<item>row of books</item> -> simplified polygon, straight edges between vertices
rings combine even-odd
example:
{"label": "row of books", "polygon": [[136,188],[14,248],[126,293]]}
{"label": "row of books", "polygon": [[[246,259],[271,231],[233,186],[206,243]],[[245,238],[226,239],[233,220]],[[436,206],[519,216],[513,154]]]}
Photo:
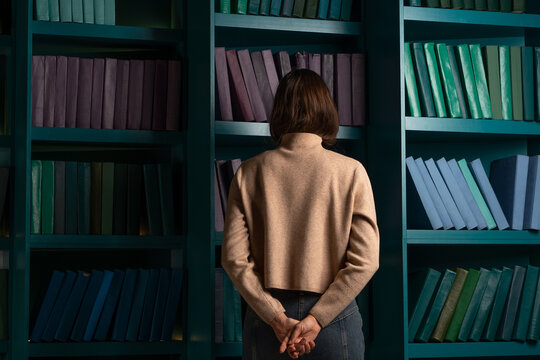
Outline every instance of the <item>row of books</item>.
{"label": "row of books", "polygon": [[429,159],[425,161],[421,158],[408,157],[405,162],[408,170],[407,188],[408,228],[457,229],[485,229],[540,230],[540,156],[531,156],[518,155],[492,161],[489,179],[480,158],[468,163],[465,159],[458,160],[442,158],[436,161]]}
{"label": "row of books", "polygon": [[495,11],[508,12],[523,13],[526,9],[526,0],[409,0],[410,6],[425,6],[435,8],[447,8],[458,9],[488,11]]}
{"label": "row of books", "polygon": [[224,0],[220,0],[218,11],[222,13],[229,13],[259,15],[266,15],[290,17],[327,19],[350,21],[353,4],[354,0],[248,0],[238,0],[234,1]]}
{"label": "row of books", "polygon": [[482,47],[478,44],[453,46],[440,43],[412,43],[412,51],[409,44],[405,42],[405,78],[409,113],[413,116],[441,117],[508,120],[540,120],[540,112],[534,108],[540,104],[540,91],[534,89],[540,84],[535,82],[535,61],[537,69],[540,62],[540,48],[512,46],[498,46],[490,45]]}
{"label": "row of books", "polygon": [[36,234],[125,235],[176,235],[173,197],[172,172],[170,164],[125,164],[115,163],[32,160],[31,189],[31,233]]}
{"label": "row of books", "polygon": [[220,232],[224,231],[224,221],[228,199],[228,195],[231,183],[236,172],[242,163],[242,159],[235,159],[231,160],[215,160],[214,183],[214,199],[215,221],[215,231]]}
{"label": "row of books", "polygon": [[216,102],[217,118],[226,121],[254,121],[263,122],[268,120],[272,111],[274,99],[280,79],[290,72],[292,68],[312,70],[322,77],[329,89],[337,105],[340,125],[349,126],[360,126],[365,124],[366,110],[366,69],[365,58],[364,54],[317,54],[297,53],[291,56],[287,51],[280,51],[273,55],[271,50],[255,51],[250,53],[247,49],[241,50],[226,50],[222,47],[217,47],[215,51],[216,83],[219,102]]}
{"label": "row of books", "polygon": [[423,342],[512,341],[538,341],[540,337],[540,305],[539,268],[530,264],[526,267],[517,265],[512,268],[504,266],[502,270],[495,268],[491,270],[483,268],[479,270],[472,268],[468,270],[456,267],[455,271],[446,268],[443,275],[435,269],[429,269],[416,272],[410,275],[410,294],[411,303],[409,325],[409,342]]}
{"label": "row of books", "polygon": [[32,56],[32,85],[31,110],[32,126],[106,129],[159,130],[179,130],[180,125],[181,83],[181,64],[179,60],[150,60],[102,58],[85,58],[58,56]]}
{"label": "row of books", "polygon": [[223,268],[215,268],[215,343],[230,342],[242,342],[242,311],[241,298],[239,293],[226,273]]}
{"label": "row of books", "polygon": [[36,19],[40,21],[65,22],[96,24],[115,25],[116,9],[116,0],[35,0]]}
{"label": "row of books", "polygon": [[162,269],[144,269],[73,271],[54,271],[42,302],[30,336],[31,342],[70,341],[150,341],[171,340],[177,317],[182,287],[183,269]]}

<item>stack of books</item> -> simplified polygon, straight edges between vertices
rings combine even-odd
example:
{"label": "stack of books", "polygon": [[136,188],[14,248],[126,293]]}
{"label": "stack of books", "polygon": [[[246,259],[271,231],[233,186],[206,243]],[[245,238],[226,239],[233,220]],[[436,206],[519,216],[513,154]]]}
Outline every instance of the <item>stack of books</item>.
{"label": "stack of books", "polygon": [[214,199],[215,221],[215,230],[221,233],[224,229],[224,221],[228,199],[229,190],[233,179],[236,172],[242,163],[242,159],[227,160],[229,161],[221,160],[215,161],[214,182]]}
{"label": "stack of books", "polygon": [[31,110],[32,126],[40,127],[149,130],[180,130],[181,81],[181,65],[179,60],[131,60],[107,58],[83,58],[59,56],[32,56],[32,95]]}
{"label": "stack of books", "polygon": [[506,12],[523,13],[526,9],[526,0],[409,0],[410,6],[425,6],[435,8],[447,8],[458,9],[488,11],[495,11]]}
{"label": "stack of books", "polygon": [[405,43],[404,54],[405,60],[404,65],[408,114],[415,117],[440,117],[507,120],[517,120],[540,121],[540,115],[534,108],[540,104],[540,91],[535,90],[540,83],[535,82],[535,70],[540,62],[540,48],[490,45],[486,46],[461,44],[453,46],[442,43]]}
{"label": "stack of books", "polygon": [[67,22],[93,24],[115,25],[116,21],[116,0],[35,0],[36,19],[40,21]]}
{"label": "stack of books", "polygon": [[176,322],[182,289],[183,270],[179,269],[163,269],[143,269],[74,271],[54,271],[31,333],[30,342],[71,341],[150,341],[171,340]]}
{"label": "stack of books", "polygon": [[[127,164],[115,163],[32,160],[31,190],[31,234],[130,235],[162,235],[171,236],[176,234],[173,198],[172,173],[171,164]],[[147,215],[142,222],[141,214]]]}
{"label": "stack of books", "polygon": [[242,301],[239,293],[225,272],[223,268],[215,268],[215,343],[230,342],[242,342]]}
{"label": "stack of books", "polygon": [[247,49],[241,50],[226,50],[222,47],[217,47],[215,51],[216,83],[217,92],[219,101],[216,101],[216,118],[226,121],[249,121],[266,122],[270,117],[279,81],[294,68],[299,69],[310,69],[322,77],[337,105],[340,126],[363,126],[366,121],[366,68],[364,54],[319,54],[297,53],[291,56],[287,51],[280,51],[273,55],[271,50],[255,51],[250,53]]}
{"label": "stack of books", "polygon": [[538,341],[540,337],[540,305],[539,268],[531,265],[525,266],[516,265],[512,268],[508,267],[487,269],[483,268],[477,269],[471,268],[467,270],[462,268],[446,269],[443,276],[439,271],[431,268],[413,273],[409,275],[410,302],[409,317],[409,342],[502,341]]}

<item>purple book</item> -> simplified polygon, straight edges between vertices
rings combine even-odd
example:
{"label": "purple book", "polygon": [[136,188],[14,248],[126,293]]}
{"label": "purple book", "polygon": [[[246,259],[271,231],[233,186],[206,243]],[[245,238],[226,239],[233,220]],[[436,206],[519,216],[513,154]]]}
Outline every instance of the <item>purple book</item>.
{"label": "purple book", "polygon": [[352,92],[352,126],[363,126],[366,122],[366,95],[365,54],[352,54],[351,59],[351,70]]}
{"label": "purple book", "polygon": [[269,119],[273,108],[273,97],[268,78],[266,71],[261,51],[256,51],[251,53],[251,57],[258,85],[264,105],[266,113]]}
{"label": "purple book", "polygon": [[66,117],[67,75],[68,68],[67,63],[67,57],[63,56],[57,56],[56,61],[56,80],[54,120],[54,127],[64,128],[66,121]]}
{"label": "purple book", "polygon": [[143,90],[142,107],[141,130],[152,130],[152,114],[153,108],[154,86],[156,65],[154,60],[144,60],[144,71]]}
{"label": "purple book", "polygon": [[129,79],[129,60],[118,60],[117,65],[116,92],[115,98],[114,125],[114,129],[126,129],[127,125],[127,107],[128,101]]}
{"label": "purple book", "polygon": [[336,75],[336,102],[338,110],[339,120],[340,125],[348,126],[352,126],[351,87],[351,54],[337,54],[336,57],[335,71]]}
{"label": "purple book", "polygon": [[239,62],[248,94],[249,99],[257,122],[262,122],[267,121],[267,116],[263,102],[261,96],[254,71],[249,52],[248,50],[241,50],[237,52]]}
{"label": "purple book", "polygon": [[321,71],[321,75],[329,90],[331,95],[334,100],[334,56],[331,54],[323,54],[322,56]]}
{"label": "purple book", "polygon": [[281,51],[275,54],[275,61],[277,66],[278,74],[280,79],[282,78],[291,71],[290,57],[287,51]]}
{"label": "purple book", "polygon": [[309,69],[313,71],[319,75],[320,77],[321,73],[321,55],[319,54],[309,54],[308,57],[308,65]]}
{"label": "purple book", "polygon": [[294,56],[295,62],[295,68],[298,69],[307,69],[308,67],[307,60],[307,56],[305,53],[301,53],[297,52]]}
{"label": "purple book", "polygon": [[104,84],[103,91],[103,99],[102,122],[102,129],[114,129],[114,117],[115,101],[116,89],[117,67],[117,59],[110,58],[106,58],[105,61]]}
{"label": "purple book", "polygon": [[80,59],[76,57],[68,57],[67,85],[66,92],[66,116],[65,127],[70,128],[76,128],[77,110],[78,89],[79,75],[79,69]]}
{"label": "purple book", "polygon": [[262,51],[262,55],[266,71],[269,81],[273,97],[275,97],[279,83],[279,80],[273,56],[271,50],[267,49]]}
{"label": "purple book", "polygon": [[250,103],[248,93],[243,78],[236,52],[236,50],[226,50],[227,63],[229,72],[229,77],[231,80],[231,97],[235,118],[240,121],[254,121],[255,117]]}
{"label": "purple book", "polygon": [[127,128],[133,130],[141,130],[142,112],[143,88],[144,74],[144,60],[130,60],[129,69],[129,88],[128,93],[127,116]]}
{"label": "purple book", "polygon": [[105,60],[101,58],[94,59],[93,76],[92,92],[91,113],[91,128],[98,129],[102,129],[102,118],[103,102],[104,82]]}
{"label": "purple book", "polygon": [[168,77],[167,96],[166,119],[166,130],[177,131],[180,129],[181,97],[181,64],[180,60],[169,60],[168,65]]}
{"label": "purple book", "polygon": [[219,108],[221,116],[221,120],[226,121],[233,121],[233,116],[232,109],[230,88],[225,51],[225,47],[215,47],[215,60],[216,82],[217,91],[219,102]]}
{"label": "purple book", "polygon": [[56,90],[56,56],[45,56],[45,86],[43,112],[43,127],[53,127],[54,125],[55,104]]}
{"label": "purple book", "polygon": [[32,126],[39,127],[43,127],[44,109],[44,103],[45,81],[45,60],[43,56],[32,56],[32,93],[31,112]]}
{"label": "purple book", "polygon": [[155,80],[154,85],[154,96],[153,111],[152,130],[165,130],[165,125],[167,102],[167,76],[168,68],[167,61],[163,60],[156,60]]}
{"label": "purple book", "polygon": [[90,128],[91,110],[93,71],[93,59],[81,58],[79,65],[79,75],[77,101],[77,109],[76,128]]}

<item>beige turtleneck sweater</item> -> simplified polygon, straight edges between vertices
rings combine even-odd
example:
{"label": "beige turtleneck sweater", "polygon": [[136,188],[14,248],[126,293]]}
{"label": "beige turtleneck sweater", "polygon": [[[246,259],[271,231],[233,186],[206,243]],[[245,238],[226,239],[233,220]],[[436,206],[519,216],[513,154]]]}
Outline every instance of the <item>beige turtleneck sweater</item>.
{"label": "beige turtleneck sweater", "polygon": [[375,273],[379,265],[379,236],[371,185],[365,169],[358,161],[323,148],[321,136],[309,133],[292,133],[283,136],[281,145],[277,149],[265,152],[244,162],[235,176],[230,189],[222,245],[222,265],[245,300],[267,324],[285,310],[280,302],[269,293],[268,288],[315,292],[323,295],[310,311],[322,327],[326,326],[358,295]]}

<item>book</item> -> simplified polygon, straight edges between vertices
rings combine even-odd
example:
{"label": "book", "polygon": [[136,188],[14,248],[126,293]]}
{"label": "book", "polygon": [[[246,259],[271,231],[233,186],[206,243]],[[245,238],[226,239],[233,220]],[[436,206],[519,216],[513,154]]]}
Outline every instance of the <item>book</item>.
{"label": "book", "polygon": [[159,273],[159,277],[155,303],[152,321],[150,329],[150,341],[156,341],[161,339],[162,330],[164,318],[164,310],[166,306],[169,290],[171,273],[169,269],[162,268]]}
{"label": "book", "polygon": [[480,278],[480,271],[470,268],[461,292],[453,315],[448,326],[444,339],[445,341],[454,342],[456,341],[459,332],[463,324],[464,319],[469,306]]}
{"label": "book", "polygon": [[249,98],[247,89],[243,79],[237,55],[236,50],[227,50],[226,53],[228,69],[229,69],[229,77],[232,83],[231,90],[231,98],[233,109],[233,114],[234,118],[240,121],[254,121],[255,117]]}
{"label": "book", "polygon": [[242,342],[242,310],[241,297],[236,287],[233,287],[233,295],[234,317],[234,342]]}
{"label": "book", "polygon": [[414,63],[418,82],[418,92],[420,96],[421,113],[428,117],[436,117],[436,113],[434,104],[427,66],[425,54],[422,43],[412,43],[413,56],[412,59]]}
{"label": "book", "polygon": [[463,342],[467,341],[472,329],[473,324],[478,313],[479,308],[487,286],[491,271],[483,268],[480,268],[480,274],[478,280],[471,297],[465,313],[460,327],[458,330],[457,338],[456,339]]}
{"label": "book", "polygon": [[101,226],[102,214],[102,162],[91,162],[91,170],[90,205],[90,233],[94,235],[101,235],[102,225]]}
{"label": "book", "polygon": [[176,269],[171,269],[170,285],[168,291],[167,301],[165,306],[164,317],[161,335],[161,340],[168,341],[172,340],[172,337],[175,323],[177,318],[177,314],[180,302],[180,298],[182,290],[183,270],[174,268]]}
{"label": "book", "polygon": [[129,77],[128,90],[127,113],[127,129],[136,130],[140,130],[142,122],[142,107],[143,97],[144,75],[144,60],[133,60],[129,60]]}
{"label": "book", "polygon": [[103,107],[104,79],[105,65],[105,59],[99,58],[94,59],[92,88],[91,103],[90,127],[96,129],[102,129]]}
{"label": "book", "polygon": [[451,65],[446,44],[439,43],[435,45],[439,67],[442,78],[442,86],[444,93],[449,114],[452,118],[462,117],[461,109]]}
{"label": "book", "polygon": [[259,13],[260,4],[260,0],[249,0],[247,11],[248,14],[254,15],[258,15]]}
{"label": "book", "polygon": [[221,12],[219,13],[224,13],[226,14],[231,13],[231,1],[229,0],[221,0],[218,2],[216,2],[216,11]]}
{"label": "book", "polygon": [[[469,10],[474,9],[475,5],[475,0],[464,0],[464,9]],[[499,0],[495,0],[497,1]]]}
{"label": "book", "polygon": [[351,54],[351,85],[352,99],[351,97],[352,105],[352,126],[363,126],[366,122],[366,74],[365,70],[366,66],[366,62],[365,55],[356,53],[357,54]]}
{"label": "book", "polygon": [[160,200],[160,191],[157,164],[144,164],[143,167],[144,181],[145,197],[146,201],[147,213],[150,235],[159,236],[163,235],[163,224]]}
{"label": "book", "polygon": [[64,312],[66,305],[66,303],[69,297],[78,274],[68,269],[65,273],[64,279],[62,283],[58,294],[55,301],[49,317],[46,323],[45,322],[45,327],[41,336],[41,341],[49,342],[53,340],[61,318]]}
{"label": "book", "polygon": [[440,7],[440,0],[427,0],[427,6],[430,7]]}
{"label": "book", "polygon": [[415,299],[415,301],[409,301],[409,305],[415,304],[409,322],[408,326],[409,342],[413,342],[419,329],[421,322],[425,315],[436,288],[441,277],[441,273],[433,269],[430,268],[424,271],[418,272],[410,276],[409,287],[409,300]]}
{"label": "book", "polygon": [[98,341],[103,341],[107,339],[110,327],[118,304],[118,301],[125,277],[125,272],[121,270],[115,269],[113,272],[113,278],[103,306],[102,312],[97,325],[94,335],[94,339]]}
{"label": "book", "polygon": [[477,89],[472,65],[471,58],[468,45],[462,44],[456,46],[457,55],[457,59],[459,64],[460,71],[460,75],[462,82],[465,86],[465,94],[466,92],[469,108],[469,112],[472,118],[477,119],[481,118],[481,112]]}
{"label": "book", "polygon": [[523,102],[524,120],[530,121],[534,121],[535,117],[534,90],[534,72],[533,55],[533,51],[532,47],[521,47],[522,72],[523,90],[522,89],[523,97]]}
{"label": "book", "polygon": [[510,46],[510,57],[511,79],[512,106],[513,116],[513,120],[524,120],[523,95],[522,67],[521,51],[522,51],[520,46]]}
{"label": "book", "polygon": [[35,4],[36,18],[39,21],[50,21],[49,2],[48,0],[36,0]]}
{"label": "book", "polygon": [[218,182],[217,167],[217,162],[215,162],[214,165],[214,212],[215,232],[224,232],[224,214],[225,212],[222,205],[220,191]]}
{"label": "book", "polygon": [[526,271],[525,279],[523,285],[523,290],[521,294],[521,298],[519,300],[519,309],[517,314],[512,336],[512,340],[522,341],[526,340],[528,330],[531,318],[533,308],[532,308],[535,296],[537,283],[539,276],[539,268],[528,264]]}
{"label": "book", "polygon": [[103,281],[104,275],[103,271],[97,270],[92,270],[86,292],[84,296],[75,322],[71,334],[70,339],[79,342],[83,340],[87,325],[100,288]]}
{"label": "book", "polygon": [[488,89],[487,82],[481,50],[480,45],[476,44],[469,45],[473,68],[477,91],[478,91],[478,96],[482,117],[485,119],[490,119],[493,117],[491,105],[490,95]]}
{"label": "book", "polygon": [[96,298],[92,306],[86,328],[83,337],[83,341],[87,342],[92,340],[101,314],[111,286],[114,276],[114,272],[107,270],[103,270],[103,279],[98,290]]}
{"label": "book", "polygon": [[104,2],[105,8],[104,21],[105,25],[115,25],[116,23],[116,0],[105,0],[105,4]]}
{"label": "book", "polygon": [[139,269],[137,279],[135,286],[134,295],[132,302],[131,310],[129,314],[129,318],[125,340],[135,342],[133,341],[137,341],[140,323],[141,322],[144,303],[149,276],[149,271],[145,269]]}
{"label": "book", "polygon": [[232,9],[232,13],[233,12],[237,14],[246,14],[247,12],[248,0],[233,0],[231,4]]}
{"label": "book", "polygon": [[143,82],[142,95],[141,123],[140,130],[151,130],[152,128],[153,103],[156,62],[155,60],[144,60]]}
{"label": "book", "polygon": [[68,298],[55,334],[54,339],[61,342],[67,341],[69,337],[74,324],[75,323],[77,314],[84,296],[85,295],[90,278],[90,274],[83,271],[78,271],[76,279],[71,292]]}
{"label": "book", "polygon": [[323,80],[327,86],[329,90],[331,97],[334,98],[334,58],[332,54],[322,54],[321,69],[321,76]]}
{"label": "book", "polygon": [[78,211],[77,215],[78,219],[78,235],[86,235],[90,234],[91,210],[91,164],[88,162],[77,162],[77,207]]}
{"label": "book", "polygon": [[32,76],[31,99],[31,124],[35,127],[43,127],[44,111],[45,78],[45,60],[44,56],[32,56]]}
{"label": "book", "polygon": [[93,0],[94,4],[94,20],[95,24],[105,24],[105,0]]}
{"label": "book", "polygon": [[181,114],[181,110],[180,106],[181,102],[181,65],[180,60],[168,60],[168,71],[167,94],[166,123],[166,130],[174,131],[178,131],[180,128]]}
{"label": "book", "polygon": [[227,67],[227,62],[224,47],[215,47],[215,61],[216,81],[217,97],[219,101],[219,107],[220,119],[224,121],[233,121],[233,116],[232,109],[230,88]]}
{"label": "book", "polygon": [[65,274],[66,273],[54,270],[52,274],[49,283],[48,287],[43,300],[41,304],[40,309],[33,328],[30,337],[30,341],[35,342],[39,342],[52,311],[55,302],[65,277]]}
{"label": "book", "polygon": [[341,15],[341,10],[342,0],[330,0],[330,3],[328,13],[328,19],[339,20]]}
{"label": "book", "polygon": [[281,79],[291,71],[291,67],[289,55],[287,51],[279,51],[274,55],[275,57],[275,62],[279,77]]}
{"label": "book", "polygon": [[104,81],[103,91],[102,114],[102,129],[114,129],[114,121],[116,97],[117,70],[118,64],[118,60],[111,58],[105,58]]}
{"label": "book", "polygon": [[126,226],[126,235],[140,235],[140,224],[141,210],[143,182],[142,175],[142,167],[138,164],[128,164],[127,173],[127,203]]}
{"label": "book", "polygon": [[464,0],[452,0],[452,8],[455,9],[463,9],[464,7]]}
{"label": "book", "polygon": [[511,12],[512,10],[512,0],[500,0],[500,11],[503,12]]}
{"label": "book", "polygon": [[511,87],[511,75],[510,52],[509,47],[502,44],[499,48],[499,62],[500,68],[501,88],[502,110],[502,116],[504,120],[513,120],[512,88]]}
{"label": "book", "polygon": [[223,285],[224,277],[224,268],[215,268],[215,301],[214,312],[215,322],[214,327],[215,331],[215,335],[214,335],[216,343],[222,343],[223,339],[224,323],[223,325],[224,313],[223,305],[224,297],[224,283]]}
{"label": "book", "polygon": [[125,341],[130,313],[131,311],[133,297],[138,276],[136,269],[125,269],[125,276],[117,306],[117,310],[115,316],[111,336],[111,340],[116,341]]}
{"label": "book", "polygon": [[116,77],[116,89],[114,109],[113,129],[118,129],[125,130],[127,127],[128,99],[129,83],[130,60],[117,60]]}
{"label": "book", "polygon": [[270,15],[276,16],[280,16],[281,10],[282,0],[271,0],[270,11]]}
{"label": "book", "polygon": [[317,18],[320,19],[327,19],[328,17],[328,13],[330,4],[330,0],[319,0],[319,2],[317,14]]}
{"label": "book", "polygon": [[150,269],[149,274],[143,306],[141,318],[139,327],[138,338],[139,341],[148,341],[150,337],[150,333],[152,320],[153,316],[156,297],[156,292],[158,284],[159,271],[156,269]]}
{"label": "book", "polygon": [[335,96],[339,119],[339,125],[352,126],[352,117],[351,76],[351,54],[339,54],[336,54],[335,65]]}
{"label": "book", "polygon": [[68,62],[67,57],[63,56],[56,56],[56,69],[55,90],[55,94],[54,115],[53,126],[63,128],[65,127],[66,119],[66,110],[67,88],[67,70]]}
{"label": "book", "polygon": [[418,7],[422,6],[422,1],[420,0],[410,0],[409,2],[409,6],[413,6]]}
{"label": "book", "polygon": [[57,60],[55,56],[44,56],[44,63],[45,64],[44,71],[44,89],[43,118],[43,127],[54,127],[55,108],[56,98],[56,80],[57,76],[56,71],[57,63],[56,65]]}
{"label": "book", "polygon": [[540,155],[529,156],[529,165],[527,175],[527,180],[525,202],[523,220],[523,228],[529,230],[540,230]]}
{"label": "book", "polygon": [[526,9],[526,0],[513,0],[512,12],[515,13],[524,13]]}
{"label": "book", "polygon": [[491,311],[495,298],[502,272],[503,271],[493,268],[488,276],[486,288],[483,295],[473,324],[468,339],[470,341],[479,341],[482,335],[483,329],[484,329],[489,315],[490,315]]}
{"label": "book", "polygon": [[440,0],[440,4],[441,8],[450,8],[451,6],[451,0]]}
{"label": "book", "polygon": [[535,92],[536,94],[536,120],[540,122],[540,76],[537,75],[540,74],[540,47],[534,49],[535,66],[536,80],[535,86],[536,88]]}
{"label": "book", "polygon": [[317,17],[317,12],[318,8],[319,0],[306,0],[306,2],[304,12],[304,17],[307,18],[312,18],[312,19]]}
{"label": "book", "polygon": [[66,161],[65,180],[65,234],[69,234],[73,235],[78,233],[78,178],[77,174],[78,170],[78,166],[76,162]]}
{"label": "book", "polygon": [[303,53],[297,52],[292,57],[294,61],[294,68],[297,69],[307,69],[308,65],[308,61],[307,54]]}
{"label": "book", "polygon": [[41,234],[53,234],[54,224],[54,200],[55,196],[54,181],[54,161],[42,161],[41,190]]}
{"label": "book", "polygon": [[84,22],[83,9],[83,0],[72,0],[72,19],[74,23],[82,23]]}
{"label": "book", "polygon": [[71,22],[73,21],[72,14],[72,9],[71,0],[59,0],[60,17],[60,21],[63,22]]}
{"label": "book", "polygon": [[498,340],[508,341],[512,339],[512,334],[514,327],[523,286],[526,270],[525,268],[518,265],[515,265],[512,280],[502,316],[501,322],[497,331],[496,338]]}
{"label": "book", "polygon": [[535,290],[534,301],[532,308],[531,318],[527,334],[527,340],[538,341],[540,337],[539,316],[540,318],[540,285],[539,287],[540,279],[540,275],[538,281],[535,286]]}
{"label": "book", "polygon": [[497,46],[489,45],[482,48],[486,65],[486,70],[492,111],[493,119],[502,120],[502,103],[500,71],[499,56],[499,51]]}
{"label": "book", "polygon": [[266,49],[261,51],[265,67],[273,97],[275,96],[278,86],[279,80],[273,56],[271,50]]}
{"label": "book", "polygon": [[304,13],[305,6],[306,0],[294,0],[294,2],[292,14],[293,17],[303,17]]}
{"label": "book", "polygon": [[427,43],[423,44],[426,57],[426,60],[431,86],[435,107],[438,117],[445,117],[447,116],[444,97],[441,84],[434,47],[434,43]]}
{"label": "book", "polygon": [[[321,54],[316,54],[308,53],[308,68],[316,73],[321,77]],[[359,56],[355,58],[356,63],[359,68],[355,70],[354,65],[352,65],[352,72],[364,71],[364,77],[365,75],[365,56],[362,60]],[[356,83],[362,86],[362,78],[358,76]],[[354,73],[352,76],[355,77]]]}
{"label": "book", "polygon": [[351,19],[351,14],[352,10],[353,0],[342,0],[342,2],[340,20],[345,21],[350,21]]}
{"label": "book", "polygon": [[79,58],[79,78],[78,83],[76,120],[75,127],[80,128],[90,128],[91,118],[92,89],[93,73],[93,66],[94,60],[87,58]]}
{"label": "book", "polygon": [[505,305],[512,280],[514,270],[507,267],[503,267],[499,283],[495,296],[491,312],[490,312],[481,340],[494,341],[498,327],[501,322],[501,318]]}
{"label": "book", "polygon": [[239,50],[237,53],[238,60],[246,88],[250,104],[254,114],[255,120],[258,122],[265,122],[268,118],[257,82],[250,56],[248,50]]}
{"label": "book", "polygon": [[263,15],[266,16],[270,14],[270,10],[271,0],[261,0],[260,2],[259,11],[259,15]]}
{"label": "book", "polygon": [[[411,54],[410,49],[410,44],[406,42],[404,45],[404,69],[406,92],[407,92],[408,106],[410,110],[410,115],[416,117],[421,117],[422,115],[418,94],[416,83],[415,76]],[[324,73],[324,65],[323,67],[323,75]]]}
{"label": "book", "polygon": [[463,94],[463,88],[461,82],[460,74],[458,66],[455,55],[454,47],[450,45],[447,45],[447,52],[450,65],[452,72],[452,76],[454,80],[454,84],[456,89],[456,93],[458,98],[462,118],[469,118],[464,92]]}
{"label": "book", "polygon": [[165,130],[166,126],[167,102],[167,93],[168,71],[168,63],[164,60],[156,60],[155,64],[156,66],[155,72],[154,93],[153,105],[152,126],[152,130]]}
{"label": "book", "polygon": [[262,100],[267,118],[269,118],[273,108],[273,104],[274,96],[271,89],[263,58],[261,51],[255,51],[251,53],[251,58],[255,75]]}
{"label": "book", "polygon": [[487,0],[487,7],[488,11],[499,11],[499,0]]}
{"label": "book", "polygon": [[66,102],[65,128],[75,128],[77,120],[77,104],[78,94],[79,84],[78,86],[79,78],[79,64],[80,66],[79,58],[75,57],[68,57],[67,70],[66,93],[67,93]]}
{"label": "book", "polygon": [[160,205],[162,220],[163,235],[168,236],[174,236],[176,233],[173,197],[172,174],[172,169],[170,164],[165,164],[157,164],[157,169],[159,192]]}
{"label": "book", "polygon": [[102,166],[101,193],[102,197],[101,202],[101,229],[100,233],[103,235],[113,235],[114,204],[114,187],[115,181],[114,177],[115,173],[115,164],[111,162],[104,162]]}
{"label": "book", "polygon": [[294,4],[294,0],[282,0],[282,5],[280,15],[285,17],[289,17],[293,15],[292,14]]}
{"label": "book", "polygon": [[127,220],[127,209],[128,169],[128,164],[115,163],[114,166],[114,173],[113,177],[114,181],[113,188],[113,235],[122,235],[127,234],[126,222]]}
{"label": "book", "polygon": [[224,342],[231,342],[235,341],[234,317],[235,313],[234,304],[234,286],[227,273],[224,273],[224,285],[223,302],[224,312],[223,325],[224,323],[223,338]]}
{"label": "book", "polygon": [[478,10],[483,11],[487,10],[487,0],[475,0],[475,9]]}
{"label": "book", "polygon": [[428,171],[424,161],[422,158],[416,158],[415,162],[426,186],[429,194],[442,221],[444,229],[449,229],[453,227],[453,224],[451,219],[446,208]]}
{"label": "book", "polygon": [[83,2],[83,15],[84,23],[90,24],[94,24],[95,22],[94,9],[94,0],[82,0]]}
{"label": "book", "polygon": [[32,234],[41,234],[41,196],[42,174],[42,164],[40,160],[32,160],[31,163],[31,220],[30,229]]}

